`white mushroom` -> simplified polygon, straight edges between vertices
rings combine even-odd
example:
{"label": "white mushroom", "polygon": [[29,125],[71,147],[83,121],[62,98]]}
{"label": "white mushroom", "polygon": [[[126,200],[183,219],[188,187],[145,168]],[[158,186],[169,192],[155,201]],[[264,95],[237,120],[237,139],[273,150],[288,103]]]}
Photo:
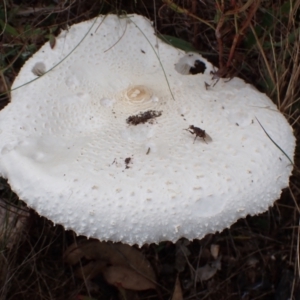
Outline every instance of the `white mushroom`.
{"label": "white mushroom", "polygon": [[[197,54],[187,54],[164,43],[157,38],[148,19],[136,15],[120,18],[112,14],[72,26],[68,31],[60,34],[53,49],[46,43],[24,66],[13,84],[12,101],[0,114],[0,175],[7,178],[13,190],[30,206],[40,214],[80,234],[90,237],[139,245],[166,240],[175,241],[182,237],[193,239],[228,227],[239,218],[265,211],[280,195],[282,189],[288,186],[292,165],[286,155],[293,160],[295,141],[291,127],[269,98],[238,78],[234,78],[228,82],[222,79],[214,86],[206,89],[207,84],[212,84],[211,73],[213,66]],[[187,66],[192,66],[192,57],[205,63],[204,74],[186,75]],[[259,120],[271,139],[266,134],[257,120]],[[213,141],[205,140],[207,133]]]}

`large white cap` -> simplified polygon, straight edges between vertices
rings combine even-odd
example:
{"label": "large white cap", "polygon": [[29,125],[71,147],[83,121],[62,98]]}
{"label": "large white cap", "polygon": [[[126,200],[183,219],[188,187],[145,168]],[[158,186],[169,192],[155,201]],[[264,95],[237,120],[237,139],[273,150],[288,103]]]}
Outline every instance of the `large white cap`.
{"label": "large white cap", "polygon": [[[0,175],[8,179],[13,190],[30,206],[40,214],[80,234],[105,240],[142,244],[164,240],[175,241],[183,236],[189,239],[199,238],[229,226],[239,218],[265,211],[280,195],[282,189],[288,186],[292,165],[285,155],[293,159],[295,142],[291,127],[269,98],[236,77],[228,82],[221,79],[215,86],[210,86],[212,66],[198,54],[187,54],[164,43],[157,38],[148,19],[135,15],[120,18],[114,15],[109,15],[72,26],[58,37],[54,49],[47,43],[25,64],[13,85],[12,101],[0,114]],[[191,60],[201,60],[206,66],[204,74],[186,75],[187,65],[192,66]],[[204,133],[197,128],[203,129],[209,135],[204,139],[191,133]],[[261,122],[264,129],[284,153],[275,145],[262,129],[257,120]],[[192,124],[196,128],[187,130]]]}

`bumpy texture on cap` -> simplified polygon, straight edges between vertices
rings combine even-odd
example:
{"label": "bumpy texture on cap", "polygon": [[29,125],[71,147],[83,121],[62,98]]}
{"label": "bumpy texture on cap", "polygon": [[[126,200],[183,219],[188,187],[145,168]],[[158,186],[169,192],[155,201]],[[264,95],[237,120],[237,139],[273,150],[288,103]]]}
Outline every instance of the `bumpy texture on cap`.
{"label": "bumpy texture on cap", "polygon": [[[81,234],[107,240],[141,244],[166,240],[175,241],[181,237],[192,239],[223,229],[241,217],[265,211],[280,196],[282,188],[287,187],[292,166],[286,157],[267,136],[258,123],[257,118],[274,141],[293,159],[295,140],[291,129],[284,117],[267,97],[236,77],[228,82],[221,79],[216,85],[206,88],[206,83],[211,84],[212,66],[198,54],[187,54],[164,43],[157,38],[149,20],[135,15],[121,18],[111,15],[72,26],[69,30],[60,34],[53,50],[47,43],[25,64],[13,85],[12,101],[0,114],[0,175],[8,179],[13,190],[25,201],[40,214]],[[193,59],[202,61],[205,65],[204,74],[183,75],[192,64]],[[213,139],[210,143],[194,135],[187,130],[191,125],[204,130]]]}

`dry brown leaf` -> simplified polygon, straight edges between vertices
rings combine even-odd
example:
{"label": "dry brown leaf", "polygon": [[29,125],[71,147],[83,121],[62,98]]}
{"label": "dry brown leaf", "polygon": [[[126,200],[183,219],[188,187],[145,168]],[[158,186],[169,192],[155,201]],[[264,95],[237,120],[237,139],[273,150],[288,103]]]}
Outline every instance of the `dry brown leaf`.
{"label": "dry brown leaf", "polygon": [[112,243],[100,242],[97,240],[85,240],[77,243],[73,243],[72,245],[68,247],[64,254],[64,258],[67,263],[73,265],[79,263],[80,259],[84,258],[92,260],[99,260],[111,262],[109,261],[114,257],[114,253],[112,253]]}
{"label": "dry brown leaf", "polygon": [[101,273],[106,269],[107,265],[108,264],[104,261],[98,261],[100,260],[96,261],[92,261],[88,263],[83,266],[80,266],[74,273],[76,277],[84,279],[92,279]]}
{"label": "dry brown leaf", "polygon": [[84,254],[81,249],[81,248],[77,243],[73,243],[66,249],[63,255],[63,258],[66,263],[72,265],[74,265],[79,262],[79,261],[84,255]]}
{"label": "dry brown leaf", "polygon": [[139,273],[151,280],[154,281],[157,279],[150,263],[141,252],[137,249],[128,245],[119,243],[115,244],[110,243],[110,252],[111,250],[110,257],[110,261],[112,265],[124,265],[130,267]]}
{"label": "dry brown leaf", "polygon": [[118,266],[123,266],[132,270],[139,274],[143,277],[155,283],[156,278],[155,274],[149,262],[139,250],[131,246],[119,243],[101,242],[94,240],[87,240],[89,241],[84,241],[78,244],[74,243],[65,251],[64,256],[65,261],[69,264],[74,265],[78,263],[83,258],[94,261],[92,263],[85,266],[78,272],[78,276],[81,278],[85,277],[92,278],[102,272],[105,265]]}
{"label": "dry brown leaf", "polygon": [[121,266],[115,266],[107,267],[103,274],[104,277],[107,282],[119,288],[129,289],[132,290],[139,291],[151,289],[156,289],[155,284],[151,281],[135,271],[129,267],[123,266],[119,265]]}
{"label": "dry brown leaf", "polygon": [[181,285],[179,279],[179,277],[177,276],[175,284],[174,292],[173,293],[172,300],[183,300],[182,290]]}

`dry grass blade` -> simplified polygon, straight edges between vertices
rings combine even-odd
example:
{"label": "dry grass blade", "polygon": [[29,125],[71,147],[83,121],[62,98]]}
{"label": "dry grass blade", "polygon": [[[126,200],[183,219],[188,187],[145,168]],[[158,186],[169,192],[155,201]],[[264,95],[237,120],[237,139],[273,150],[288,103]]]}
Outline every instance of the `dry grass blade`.
{"label": "dry grass blade", "polygon": [[[289,12],[275,15],[276,11],[274,9],[272,16],[275,22],[272,25],[271,31],[262,38],[258,38],[257,31],[251,23],[250,27],[255,38],[258,49],[263,62],[262,72],[265,76],[266,84],[268,84],[268,77],[271,82],[269,85],[267,92],[276,99],[279,109],[283,112],[290,114],[293,112],[293,107],[299,102],[300,96],[300,92],[298,87],[300,78],[299,56],[300,46],[299,24],[295,20],[295,15],[298,10],[299,5],[299,1],[289,4]],[[275,35],[279,29],[283,31],[279,33],[279,39]],[[266,41],[267,37],[270,42]],[[285,7],[281,7],[282,11]]]}
{"label": "dry grass blade", "polygon": [[164,3],[170,8],[176,12],[183,14],[185,14],[193,18],[202,23],[203,23],[212,29],[214,29],[214,26],[212,24],[205,20],[197,16],[190,12],[186,9],[183,8],[176,4],[171,0],[163,0]]}
{"label": "dry grass blade", "polygon": [[12,247],[27,236],[24,234],[27,224],[28,226],[29,210],[25,207],[18,209],[18,208],[8,204],[0,198],[0,246],[5,247],[12,250]]}

